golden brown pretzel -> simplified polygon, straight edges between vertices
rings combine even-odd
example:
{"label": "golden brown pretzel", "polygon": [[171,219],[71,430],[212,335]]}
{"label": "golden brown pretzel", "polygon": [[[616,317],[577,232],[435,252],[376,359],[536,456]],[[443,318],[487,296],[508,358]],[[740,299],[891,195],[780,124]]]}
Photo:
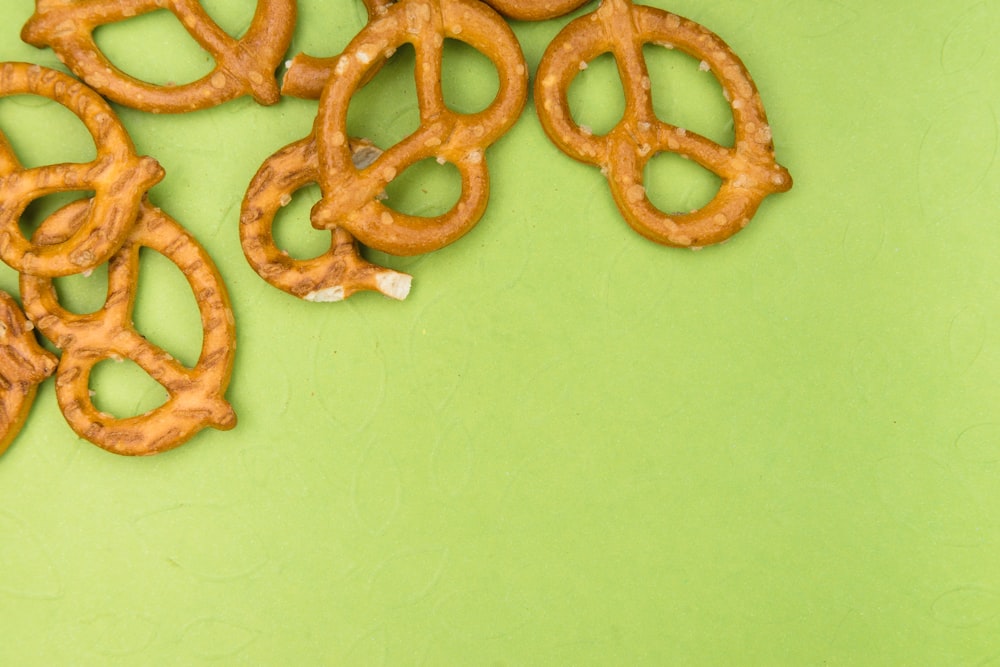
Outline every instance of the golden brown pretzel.
{"label": "golden brown pretzel", "polygon": [[27,417],[39,384],[54,371],[58,362],[57,358],[39,345],[34,333],[34,327],[26,318],[13,298],[5,292],[0,291],[0,454],[4,453],[18,433]]}
{"label": "golden brown pretzel", "polygon": [[[243,203],[240,221],[240,240],[247,260],[257,273],[270,284],[292,295],[311,301],[340,301],[361,290],[374,290],[396,299],[404,299],[409,292],[411,276],[366,262],[361,256],[356,241],[348,232],[339,228],[331,230],[331,246],[329,251],[317,257],[304,260],[292,258],[278,248],[273,240],[272,227],[278,209],[289,202],[293,193],[318,179],[316,144],[311,136],[287,146],[265,161],[250,184]],[[363,164],[380,154],[379,150],[369,143],[356,142],[352,148],[356,164]]]}
{"label": "golden brown pretzel", "polygon": [[[0,65],[0,97],[18,94],[31,94],[50,98],[74,112],[83,122],[94,139],[98,156],[88,164],[64,163],[23,170],[7,140],[0,134],[0,258],[15,270],[50,277],[70,275],[92,269],[105,261],[121,246],[133,223],[143,194],[163,177],[163,170],[153,158],[137,156],[132,141],[111,108],[98,94],[68,75],[32,64],[8,62]],[[57,191],[95,191],[87,218],[73,234],[58,244],[40,245],[26,239],[19,228],[19,221],[27,205],[34,200]]]}
{"label": "golden brown pretzel", "polygon": [[[71,313],[60,306],[51,280],[22,274],[20,286],[26,312],[43,334],[63,350],[56,375],[56,398],[70,426],[78,435],[111,452],[127,455],[150,455],[176,447],[207,426],[225,430],[235,427],[236,415],[224,396],[231,375],[235,348],[234,320],[226,289],[210,257],[194,238],[170,217],[143,200],[136,223],[124,246],[110,260],[108,274],[108,295],[103,308],[85,315]],[[160,252],[181,269],[195,294],[203,329],[203,342],[199,360],[193,368],[187,368],[162,349],[146,340],[132,325],[132,315],[141,246]],[[131,359],[166,389],[169,397],[163,405],[143,415],[119,419],[98,410],[93,404],[89,389],[89,378],[92,368],[103,359]],[[40,242],[57,241],[75,228],[86,214],[87,203],[79,201],[65,207],[45,221],[35,236]]]}
{"label": "golden brown pretzel", "polygon": [[[746,226],[765,196],[790,189],[792,181],[787,171],[775,162],[771,132],[759,94],[743,63],[718,36],[694,22],[655,8],[632,4],[631,0],[603,0],[596,11],[570,22],[549,45],[539,65],[535,85],[536,108],[543,127],[552,141],[571,157],[600,167],[607,177],[614,199],[628,223],[643,236],[669,246],[698,247],[723,241]],[[719,145],[695,133],[659,120],[654,113],[642,47],[646,42],[677,48],[705,63],[720,82],[733,111],[735,144],[732,148]],[[720,176],[723,182],[715,198],[701,209],[690,213],[667,214],[652,206],[643,187],[643,170],[650,157],[662,151],[678,153]],[[593,136],[572,120],[567,97],[568,86],[584,64],[607,51],[615,55],[627,102],[624,118],[605,136]]]}
{"label": "golden brown pretzel", "polygon": [[[245,35],[237,40],[222,30],[196,0],[36,0],[36,11],[22,29],[21,39],[37,47],[50,46],[72,71],[107,98],[129,107],[160,113],[178,113],[211,107],[250,93],[260,104],[274,104],[280,96],[274,74],[292,39],[297,10],[295,0],[259,0],[253,19]],[[93,31],[100,26],[163,8],[174,13],[197,43],[214,58],[216,65],[212,72],[194,82],[175,86],[156,86],[129,76],[110,62],[99,49],[93,38]]]}
{"label": "golden brown pretzel", "polygon": [[[463,236],[481,217],[488,201],[489,180],[484,151],[513,125],[524,106],[527,93],[527,70],[521,49],[511,29],[496,12],[476,0],[401,0],[368,24],[341,54],[322,94],[314,131],[318,144],[320,184],[324,198],[313,209],[313,226],[324,229],[344,228],[366,246],[397,255],[414,255],[437,249]],[[416,131],[380,155],[372,164],[360,169],[354,165],[346,126],[348,105],[355,91],[368,80],[373,69],[405,42],[413,44],[416,54],[415,76],[421,125]],[[408,167],[428,157],[455,164],[462,179],[462,194],[451,210],[435,217],[412,216],[394,211],[379,200],[388,183]],[[499,71],[500,86],[496,97],[486,109],[474,114],[460,114],[448,109],[441,95],[442,44],[446,38],[461,40],[487,56]]]}
{"label": "golden brown pretzel", "polygon": [[524,21],[537,21],[546,20],[562,16],[586,4],[590,0],[484,0],[484,2],[492,7],[509,19]]}

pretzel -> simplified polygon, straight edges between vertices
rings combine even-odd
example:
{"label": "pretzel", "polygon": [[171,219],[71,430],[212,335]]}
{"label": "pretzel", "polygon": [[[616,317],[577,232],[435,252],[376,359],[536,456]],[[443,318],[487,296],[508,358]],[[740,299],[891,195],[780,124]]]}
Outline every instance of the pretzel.
{"label": "pretzel", "polygon": [[[793,183],[787,171],[775,162],[771,132],[758,91],[743,63],[718,36],[692,21],[655,8],[632,4],[631,0],[604,0],[594,12],[571,21],[549,45],[538,67],[534,92],[537,111],[545,132],[558,147],[573,158],[599,166],[609,182],[612,195],[624,218],[638,233],[661,244],[682,247],[698,247],[721,242],[745,227],[766,195],[788,190]],[[701,60],[721,83],[734,117],[735,146],[727,148],[655,117],[642,47],[647,42],[678,49]],[[691,213],[665,214],[648,201],[643,183],[643,168],[652,156],[661,151],[678,153],[720,176],[723,182],[713,201]],[[607,51],[615,55],[627,105],[624,117],[607,135],[593,136],[572,120],[566,92],[574,77],[588,61]]]}
{"label": "pretzel", "polygon": [[[107,98],[128,107],[158,113],[178,113],[208,108],[250,93],[259,104],[275,104],[280,97],[274,75],[291,41],[297,13],[295,0],[259,0],[251,24],[242,38],[236,39],[225,33],[196,0],[36,0],[36,11],[23,27],[21,34],[23,40],[36,47],[51,46],[56,54],[74,73]],[[163,8],[173,13],[198,44],[213,57],[216,67],[204,77],[188,84],[173,86],[157,86],[129,76],[110,62],[94,42],[93,31],[101,26],[153,11]]]}
{"label": "pretzel", "polygon": [[[163,178],[163,170],[153,158],[137,156],[132,141],[111,108],[99,95],[68,75],[32,64],[7,62],[0,65],[0,97],[21,94],[31,94],[49,98],[69,109],[81,119],[94,139],[97,150],[96,160],[84,164],[66,163],[23,169],[6,138],[0,133],[0,258],[15,270],[47,277],[63,276],[91,270],[108,259],[123,243],[135,218],[143,193]],[[75,232],[60,243],[40,246],[26,239],[19,228],[19,220],[30,201],[55,192],[90,190],[95,192],[87,217]]]}
{"label": "pretzel", "polygon": [[28,415],[39,384],[54,372],[58,359],[40,346],[33,331],[34,327],[26,318],[14,299],[7,292],[0,291],[0,454],[4,453],[19,432]]}
{"label": "pretzel", "polygon": [[[455,241],[473,227],[485,211],[489,190],[489,178],[484,151],[513,125],[527,100],[527,70],[521,49],[511,29],[498,14],[476,0],[400,0],[374,19],[353,39],[339,58],[323,91],[314,128],[318,147],[319,182],[324,198],[313,208],[313,226],[320,229],[344,228],[363,245],[396,255],[412,255],[432,251]],[[415,74],[421,125],[415,132],[380,155],[373,163],[359,170],[353,163],[346,125],[348,107],[353,94],[397,47],[410,42],[416,51]],[[430,157],[455,164],[462,178],[462,194],[452,209],[436,217],[413,216],[394,211],[379,201],[388,183],[414,163]],[[491,59],[499,72],[500,86],[496,98],[485,110],[474,114],[458,114],[447,108],[441,94],[441,63],[444,38],[462,40]],[[294,61],[288,73],[294,77]]]}
{"label": "pretzel", "polygon": [[[74,314],[61,307],[51,279],[22,274],[19,282],[26,311],[42,333],[63,351],[56,374],[56,397],[65,418],[78,435],[109,451],[125,455],[150,455],[176,447],[207,426],[227,431],[235,426],[236,415],[224,396],[231,375],[235,348],[234,320],[227,293],[214,264],[203,248],[178,223],[143,199],[135,226],[123,247],[110,259],[108,273],[108,295],[104,306],[89,315]],[[199,360],[193,368],[187,368],[163,350],[145,339],[131,324],[141,247],[151,248],[165,256],[183,271],[196,297],[203,329],[203,342]],[[93,404],[88,382],[92,368],[102,360],[129,358],[165,388],[169,397],[163,405],[142,415],[119,419],[98,410]],[[38,242],[56,242],[75,228],[86,215],[87,202],[77,201],[64,207],[47,219],[35,234]]]}
{"label": "pretzel", "polygon": [[[411,276],[369,263],[361,258],[356,240],[342,228],[331,229],[331,246],[329,251],[318,257],[306,260],[293,259],[276,246],[272,233],[274,218],[279,208],[290,202],[292,193],[318,180],[316,145],[314,137],[310,136],[282,149],[265,161],[249,186],[241,211],[240,237],[245,256],[252,267],[266,282],[290,294],[309,301],[340,301],[361,290],[374,290],[396,299],[404,299],[409,292]],[[382,152],[368,142],[351,142],[356,167],[362,167]]]}
{"label": "pretzel", "polygon": [[546,20],[562,16],[586,4],[590,0],[483,0],[489,5],[506,17],[513,20],[528,21],[537,21]]}

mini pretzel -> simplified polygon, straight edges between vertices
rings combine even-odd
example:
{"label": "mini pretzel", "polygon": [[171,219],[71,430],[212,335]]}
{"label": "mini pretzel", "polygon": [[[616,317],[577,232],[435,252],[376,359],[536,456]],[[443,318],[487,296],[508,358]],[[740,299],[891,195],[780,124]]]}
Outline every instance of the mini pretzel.
{"label": "mini pretzel", "polygon": [[[498,14],[476,0],[400,0],[367,25],[341,54],[322,94],[315,127],[319,159],[319,181],[324,198],[313,209],[313,226],[322,229],[344,228],[366,246],[397,255],[414,255],[438,249],[458,239],[476,224],[485,210],[489,191],[489,177],[484,151],[513,125],[524,106],[527,93],[527,70],[521,49],[511,29]],[[415,132],[380,155],[372,164],[360,169],[353,164],[347,127],[347,110],[354,92],[369,79],[372,70],[404,43],[412,43],[416,53],[415,75],[421,125]],[[409,166],[428,157],[455,164],[462,178],[462,194],[452,209],[437,217],[408,216],[384,205],[380,199],[388,183]],[[474,114],[458,114],[447,108],[441,94],[441,65],[444,38],[462,40],[491,59],[499,72],[500,86],[496,98],[485,110]]]}
{"label": "mini pretzel", "polygon": [[55,371],[58,359],[39,345],[33,331],[34,327],[26,318],[13,298],[5,292],[0,291],[0,455],[6,450],[19,432],[29,412],[39,384]]}
{"label": "mini pretzel", "polygon": [[[250,93],[258,103],[267,105],[278,102],[279,94],[274,74],[292,39],[297,10],[295,0],[259,0],[253,19],[245,35],[238,40],[225,33],[196,0],[36,0],[36,11],[22,29],[21,39],[37,47],[51,46],[59,57],[74,73],[107,98],[125,106],[158,113],[176,113],[208,108]],[[164,8],[175,15],[198,44],[214,58],[216,65],[213,71],[195,82],[174,86],[157,86],[129,76],[110,62],[95,44],[93,33],[97,27]]]}
{"label": "mini pretzel", "polygon": [[[249,186],[241,212],[240,237],[245,256],[256,272],[270,284],[292,295],[311,301],[340,301],[361,290],[374,290],[396,299],[404,299],[409,292],[411,276],[369,263],[361,258],[356,240],[342,228],[331,229],[331,249],[321,256],[306,260],[293,259],[276,246],[272,233],[274,218],[279,208],[289,202],[293,193],[318,180],[316,142],[311,136],[285,147],[266,160]],[[354,142],[352,149],[356,165],[362,166],[382,153],[370,143]]]}
{"label": "mini pretzel", "polygon": [[[108,274],[108,295],[104,306],[90,315],[73,314],[61,307],[51,280],[23,274],[20,285],[26,311],[42,333],[63,350],[56,376],[56,396],[65,418],[78,435],[111,452],[127,455],[149,455],[177,447],[206,426],[226,430],[235,427],[236,415],[224,396],[231,375],[235,348],[234,319],[225,288],[209,255],[178,223],[144,199],[134,229],[124,245],[110,260]],[[166,352],[145,339],[131,324],[140,248],[144,246],[163,254],[183,271],[196,297],[203,329],[203,342],[199,360],[193,368],[187,368]],[[102,360],[129,358],[165,388],[169,396],[164,404],[146,414],[120,419],[99,411],[93,404],[89,389],[90,370]],[[72,231],[86,213],[86,202],[73,202],[50,217],[36,233],[40,241],[56,240]]]}
{"label": "mini pretzel", "polygon": [[483,0],[489,5],[505,16],[510,19],[524,21],[537,21],[546,20],[562,16],[584,5],[588,0]]}
{"label": "mini pretzel", "polygon": [[[153,158],[137,156],[131,140],[109,105],[95,92],[68,75],[36,65],[9,62],[0,65],[0,97],[21,94],[31,94],[50,98],[74,112],[83,122],[94,139],[97,149],[97,159],[85,164],[65,163],[23,170],[7,140],[0,135],[0,258],[15,270],[47,277],[64,276],[89,270],[104,262],[121,246],[133,223],[143,194],[163,177],[163,170]],[[26,240],[19,227],[19,220],[30,201],[55,192],[93,190],[95,194],[86,219],[74,233],[60,243],[44,246]]]}
{"label": "mini pretzel", "polygon": [[[757,88],[742,62],[719,37],[694,22],[658,9],[632,4],[630,0],[603,0],[596,11],[570,22],[549,45],[539,65],[535,87],[536,107],[544,129],[553,142],[572,158],[599,166],[607,177],[614,199],[626,220],[637,232],[652,240],[669,246],[696,247],[721,242],[745,227],[766,195],[790,189],[792,182],[788,172],[775,162],[771,132]],[[663,122],[654,113],[642,46],[648,42],[679,49],[703,62],[721,83],[734,117],[735,147],[723,147],[695,133]],[[689,213],[667,214],[655,208],[648,199],[643,184],[643,168],[652,156],[661,151],[679,153],[720,176],[723,183],[713,200],[699,210]],[[593,136],[572,120],[566,94],[571,82],[588,61],[607,51],[615,55],[625,94],[626,110],[623,119],[605,136]]]}

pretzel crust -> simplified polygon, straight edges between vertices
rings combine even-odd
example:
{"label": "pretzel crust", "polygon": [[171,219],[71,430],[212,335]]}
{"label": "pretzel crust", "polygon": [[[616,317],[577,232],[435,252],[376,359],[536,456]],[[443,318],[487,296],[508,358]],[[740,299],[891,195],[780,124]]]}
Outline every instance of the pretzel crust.
{"label": "pretzel crust", "polygon": [[[349,233],[339,227],[331,230],[331,246],[328,252],[307,260],[294,259],[278,248],[272,234],[274,218],[279,208],[289,201],[294,192],[319,180],[315,138],[310,136],[285,147],[265,161],[250,184],[243,203],[240,221],[241,244],[249,264],[268,283],[294,296],[310,301],[340,301],[359,291],[368,290],[377,291],[396,299],[404,299],[409,293],[411,276],[369,263],[361,257],[357,243]],[[369,143],[351,142],[356,164],[381,152]]]}
{"label": "pretzel crust", "polygon": [[39,345],[34,333],[34,327],[26,318],[14,299],[7,292],[0,291],[0,455],[5,452],[20,430],[28,415],[39,384],[55,371],[59,359]]}
{"label": "pretzel crust", "polygon": [[[65,418],[78,435],[113,453],[125,455],[151,455],[177,447],[206,426],[228,431],[236,425],[236,415],[224,396],[231,377],[236,342],[234,320],[226,289],[212,260],[202,246],[174,220],[144,199],[135,225],[125,244],[109,261],[107,300],[101,309],[86,315],[74,314],[61,307],[51,279],[21,274],[20,286],[26,311],[42,333],[63,351],[56,374],[56,396]],[[163,350],[145,339],[132,325],[140,247],[150,248],[169,258],[183,272],[197,300],[203,331],[201,355],[193,368],[187,368]],[[118,419],[95,408],[88,386],[92,368],[103,360],[131,359],[168,391],[167,402],[143,415]],[[66,206],[44,222],[35,237],[40,242],[56,241],[72,231],[86,214],[87,202],[78,201]]]}
{"label": "pretzel crust", "polygon": [[[630,0],[603,0],[598,9],[569,23],[549,45],[538,67],[535,85],[536,108],[545,132],[556,145],[574,159],[599,166],[607,178],[615,201],[627,223],[643,236],[662,244],[679,247],[698,247],[722,242],[745,227],[767,195],[788,190],[793,183],[787,171],[776,163],[772,136],[760,96],[750,74],[735,53],[716,35],[695,22],[655,8],[632,4]],[[648,74],[641,50],[646,42],[676,48],[704,62],[720,82],[730,104],[734,120],[735,146],[725,148],[695,133],[659,120],[653,110]],[[721,188],[711,202],[695,212],[667,214],[655,208],[648,198],[643,183],[643,167],[656,153],[674,152],[693,160],[722,178]],[[607,51],[615,55],[627,103],[624,118],[606,135],[594,137],[573,121],[567,97],[568,86],[584,64]]]}
{"label": "pretzel crust", "polygon": [[[49,277],[63,276],[87,271],[106,261],[123,243],[137,214],[140,200],[147,190],[163,178],[163,170],[153,158],[136,156],[133,143],[112,109],[99,95],[72,77],[58,71],[27,63],[7,62],[0,65],[0,97],[21,94],[30,94],[49,98],[69,109],[81,119],[94,139],[98,155],[92,162],[81,164],[66,163],[23,169],[7,140],[0,131],[0,231],[0,259],[18,271]],[[55,192],[93,190],[95,194],[86,219],[73,234],[59,243],[43,245],[26,240],[19,227],[19,221],[25,209],[33,200]]]}
{"label": "pretzel crust", "polygon": [[[346,228],[361,244],[395,255],[413,255],[429,252],[455,241],[470,230],[485,212],[489,191],[489,176],[484,151],[513,125],[525,105],[527,94],[527,69],[521,49],[510,27],[498,14],[476,0],[401,0],[368,24],[350,43],[339,58],[322,94],[314,131],[318,145],[320,184],[324,198],[313,209],[313,225],[322,229]],[[361,169],[354,166],[346,127],[348,106],[355,91],[367,81],[375,69],[404,42],[412,44],[416,52],[415,74],[421,125],[413,134],[386,150],[371,164]],[[452,209],[436,217],[412,216],[395,211],[380,202],[380,195],[397,174],[427,157],[455,164],[462,179],[462,194]],[[463,41],[487,56],[499,71],[500,89],[489,107],[475,114],[459,114],[448,109],[441,95],[441,66],[443,41],[447,38]]]}
{"label": "pretzel crust", "polygon": [[[78,76],[107,98],[128,107],[156,113],[180,113],[211,107],[244,95],[252,95],[259,104],[268,105],[276,103],[280,97],[274,75],[292,39],[297,12],[295,0],[259,0],[254,16],[245,35],[240,40],[226,34],[196,0],[36,0],[36,11],[22,29],[21,36],[24,41],[39,48],[50,46],[61,60]],[[95,43],[93,33],[99,26],[165,8],[173,13],[201,47],[215,58],[216,67],[204,77],[188,84],[173,86],[157,86],[132,77],[111,63]]]}
{"label": "pretzel crust", "polygon": [[562,16],[586,4],[590,0],[484,0],[484,2],[509,19],[523,21],[537,21],[546,20]]}

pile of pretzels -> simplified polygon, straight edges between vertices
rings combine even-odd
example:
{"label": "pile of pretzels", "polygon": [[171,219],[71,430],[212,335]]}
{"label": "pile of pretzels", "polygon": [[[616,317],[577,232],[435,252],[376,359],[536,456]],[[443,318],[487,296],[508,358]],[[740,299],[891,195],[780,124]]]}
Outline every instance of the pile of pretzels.
{"label": "pile of pretzels", "polygon": [[[410,291],[411,276],[366,261],[362,246],[393,255],[416,255],[439,249],[460,239],[483,217],[490,196],[486,152],[519,118],[529,95],[529,72],[520,46],[506,19],[535,22],[565,15],[590,0],[364,0],[369,21],[337,57],[293,56],[279,88],[275,74],[286,56],[296,23],[296,0],[260,0],[248,31],[238,40],[222,31],[195,0],[36,0],[36,11],[22,29],[22,39],[35,46],[52,48],[74,76],[28,63],[0,63],[0,97],[26,93],[47,97],[72,110],[90,131],[98,150],[94,161],[24,169],[0,130],[0,259],[20,273],[21,306],[0,291],[0,454],[6,449],[25,420],[39,384],[54,374],[57,401],[70,426],[81,437],[117,455],[149,455],[175,448],[204,428],[231,429],[237,417],[225,397],[233,366],[236,326],[225,287],[209,255],[179,223],[149,202],[147,193],[164,175],[154,158],[139,156],[108,101],[152,113],[191,113],[249,94],[260,104],[274,104],[284,95],[319,100],[312,133],[267,157],[246,190],[239,221],[239,237],[247,262],[267,283],[296,297],[317,302],[339,301],[365,289],[403,300]],[[549,45],[534,76],[534,102],[544,132],[566,155],[599,168],[625,221],[639,234],[666,246],[697,248],[724,241],[748,224],[765,196],[791,188],[791,177],[775,160],[772,135],[759,94],[744,64],[718,36],[691,20],[627,0],[600,0],[595,10],[571,20]],[[92,35],[99,26],[160,9],[169,9],[216,63],[203,78],[185,85],[156,86],[128,76],[100,52]],[[720,82],[734,119],[734,144],[727,147],[658,118],[653,109],[650,79],[642,51],[645,43],[682,51],[700,61]],[[188,368],[145,339],[132,325],[141,246],[161,253],[181,269],[196,296],[204,335],[200,358]],[[413,45],[420,126],[394,146],[378,146],[349,132],[346,112],[352,98],[401,47]],[[719,176],[722,184],[712,201],[695,211],[669,214],[657,209],[647,197],[642,175],[648,160],[661,151],[680,154]],[[146,414],[119,419],[95,408],[89,386],[91,368],[104,359],[131,359],[167,390],[167,402]],[[626,114],[609,132],[599,136],[573,121],[567,95],[573,79],[594,57],[613,53],[625,92]],[[446,213],[427,217],[401,213],[384,202],[386,187],[408,167],[429,158],[456,166],[461,178],[461,196]],[[487,56],[499,74],[499,88],[491,104],[477,113],[460,114],[444,104],[441,77],[444,40],[459,40]],[[275,216],[297,190],[318,183],[322,197],[309,213],[312,226],[331,233],[330,251],[310,259],[294,259],[278,247],[271,232]],[[108,296],[102,308],[83,316],[61,307],[52,280],[89,271],[108,263]],[[64,206],[43,220],[29,240],[20,230],[20,219],[29,203],[52,192],[90,190],[94,196]],[[37,330],[60,352],[58,357],[38,344]]]}

